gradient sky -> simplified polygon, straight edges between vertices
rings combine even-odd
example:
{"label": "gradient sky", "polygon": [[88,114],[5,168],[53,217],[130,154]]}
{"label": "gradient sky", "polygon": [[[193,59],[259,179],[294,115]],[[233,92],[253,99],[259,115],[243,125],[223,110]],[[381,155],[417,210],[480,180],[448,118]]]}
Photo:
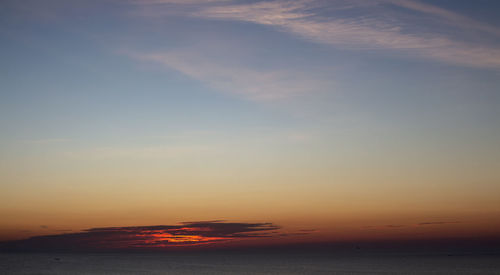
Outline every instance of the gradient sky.
{"label": "gradient sky", "polygon": [[500,8],[499,1],[335,0],[262,1],[230,0],[107,0],[101,1],[25,0],[3,0],[0,4],[0,232],[0,240],[108,227],[174,225],[184,222],[220,220],[243,223],[271,223],[281,228],[277,241],[409,239],[444,237],[500,236]]}

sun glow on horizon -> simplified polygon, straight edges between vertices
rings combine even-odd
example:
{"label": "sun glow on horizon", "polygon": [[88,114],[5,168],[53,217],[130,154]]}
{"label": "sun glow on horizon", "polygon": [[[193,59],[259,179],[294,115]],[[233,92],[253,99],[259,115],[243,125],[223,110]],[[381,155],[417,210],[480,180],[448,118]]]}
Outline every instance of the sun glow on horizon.
{"label": "sun glow on horizon", "polygon": [[12,241],[22,247],[74,249],[191,249],[296,243],[500,237],[500,16],[500,1],[435,0],[380,0],[360,1],[338,0],[79,0],[0,0],[0,245]]}

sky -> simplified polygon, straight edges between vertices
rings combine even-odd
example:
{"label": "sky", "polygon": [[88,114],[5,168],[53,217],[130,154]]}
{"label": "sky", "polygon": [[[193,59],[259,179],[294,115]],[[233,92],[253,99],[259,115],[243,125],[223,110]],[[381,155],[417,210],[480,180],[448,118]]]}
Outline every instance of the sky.
{"label": "sky", "polygon": [[134,236],[131,241],[118,246],[160,246],[247,243],[283,243],[429,239],[448,237],[459,238],[500,237],[500,22],[498,1],[416,0],[299,0],[295,1],[197,0],[48,0],[0,1],[0,217],[0,242],[47,235],[70,240],[112,234]]}

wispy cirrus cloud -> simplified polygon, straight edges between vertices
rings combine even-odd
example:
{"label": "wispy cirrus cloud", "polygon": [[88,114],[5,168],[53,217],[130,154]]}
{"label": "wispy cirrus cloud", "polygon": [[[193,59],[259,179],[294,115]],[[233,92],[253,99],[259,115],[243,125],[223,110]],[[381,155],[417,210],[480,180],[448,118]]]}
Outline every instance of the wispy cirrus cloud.
{"label": "wispy cirrus cloud", "polygon": [[476,30],[488,33],[495,35],[500,36],[500,28],[492,26],[488,24],[475,20],[452,11],[441,8],[437,6],[417,1],[409,0],[381,0],[391,4],[409,9],[423,13],[435,16],[445,20],[449,24],[463,29],[467,29]]}
{"label": "wispy cirrus cloud", "polygon": [[[344,51],[382,53],[386,56],[393,56],[479,68],[500,69],[500,47],[484,37],[497,38],[500,34],[500,29],[496,27],[434,5],[412,0],[388,0],[358,1],[334,0],[330,1],[312,0],[289,1],[285,0],[242,2],[227,0],[191,0],[187,1],[173,0],[133,0],[134,5],[142,10],[141,15],[153,17],[175,15],[211,21],[246,22],[266,26],[270,28],[313,43],[325,44]],[[231,63],[231,60],[238,60],[242,57],[220,54],[214,54],[201,45],[166,50],[126,52],[125,54],[137,60],[160,64],[198,81],[214,90],[258,101],[274,101],[326,91],[334,90],[336,86],[329,73],[322,76],[323,67],[305,71],[301,66],[283,66],[279,69],[253,66],[247,62]],[[482,34],[480,41],[476,40],[478,32]],[[464,36],[457,38],[457,32]]]}
{"label": "wispy cirrus cloud", "polygon": [[[222,20],[248,22],[272,27],[282,31],[313,42],[326,44],[346,49],[395,51],[399,54],[406,54],[414,57],[430,59],[457,65],[484,68],[500,69],[500,50],[498,46],[475,41],[454,38],[450,33],[439,31],[443,22],[455,33],[459,31],[473,33],[480,31],[485,36],[500,36],[500,28],[472,19],[452,11],[433,5],[411,0],[346,1],[342,0],[329,1],[307,0],[290,1],[277,0],[238,4],[233,1],[188,1],[187,4],[200,3],[191,9],[184,11],[186,16],[214,20]],[[427,15],[431,20],[414,22],[414,17],[409,16],[400,9]],[[165,10],[157,6],[151,13],[161,14]],[[135,2],[147,6],[151,4],[150,0]],[[165,3],[181,3],[178,1],[166,1]],[[152,3],[161,3],[164,1],[157,0]],[[390,9],[396,6],[401,10]]]}
{"label": "wispy cirrus cloud", "polygon": [[176,50],[162,53],[128,53],[128,55],[138,60],[153,62],[157,63],[182,73],[207,85],[213,89],[227,93],[244,97],[249,99],[261,101],[271,101],[303,95],[312,92],[316,92],[328,87],[332,87],[332,81],[302,71],[291,69],[283,69],[277,70],[267,69],[259,69],[231,64],[220,58],[212,58],[202,54],[196,50]]}
{"label": "wispy cirrus cloud", "polygon": [[[362,9],[357,16],[343,17],[333,17],[319,14],[317,9],[318,1],[278,1],[233,5],[222,5],[205,8],[191,14],[194,16],[209,19],[242,21],[275,27],[279,30],[290,33],[311,41],[346,48],[354,48],[363,50],[396,50],[400,52],[454,64],[477,67],[500,68],[500,49],[495,46],[458,41],[445,34],[433,31],[431,26],[425,31],[410,28],[412,22],[404,22],[399,18],[393,17],[389,20],[384,16],[374,16],[368,13],[370,9]],[[391,1],[390,3],[422,12],[443,17],[453,21],[465,22],[458,25],[458,27],[469,24],[485,30],[491,33],[496,33],[498,29],[484,24],[480,24],[451,12],[429,5],[425,5],[415,1]],[[363,3],[359,5],[351,5],[349,9],[367,8]],[[317,4],[311,8],[310,3]]]}

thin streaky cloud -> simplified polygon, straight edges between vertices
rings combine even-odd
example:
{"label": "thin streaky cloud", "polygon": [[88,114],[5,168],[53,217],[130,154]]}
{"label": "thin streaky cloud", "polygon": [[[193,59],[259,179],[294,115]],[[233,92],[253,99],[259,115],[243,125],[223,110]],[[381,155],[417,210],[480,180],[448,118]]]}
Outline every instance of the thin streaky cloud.
{"label": "thin streaky cloud", "polygon": [[388,228],[400,228],[405,226],[403,225],[394,225],[390,224],[385,226]]}
{"label": "thin streaky cloud", "polygon": [[302,95],[321,90],[326,87],[332,87],[331,81],[326,81],[300,71],[286,70],[258,70],[243,66],[239,66],[225,63],[221,60],[209,58],[198,53],[194,50],[186,50],[182,51],[172,51],[164,53],[134,54],[128,54],[139,60],[158,63],[197,80],[207,85],[215,90],[237,95],[253,100],[262,101],[273,101]]}
{"label": "thin streaky cloud", "polygon": [[500,35],[500,28],[495,27],[485,23],[480,22],[462,15],[455,12],[451,11],[432,5],[424,3],[418,1],[406,0],[385,0],[388,2],[395,5],[416,11],[431,15],[437,16],[446,20],[451,24],[464,29],[472,29],[481,31],[496,35]]}
{"label": "thin streaky cloud", "polygon": [[399,51],[431,59],[435,59],[450,63],[475,67],[500,68],[500,48],[484,45],[479,45],[472,43],[458,42],[442,34],[429,32],[425,33],[413,33],[403,30],[402,26],[394,23],[388,23],[376,18],[369,19],[357,17],[347,19],[321,18],[309,9],[305,8],[305,2],[273,1],[239,5],[231,5],[208,7],[191,15],[209,19],[244,21],[264,25],[268,25],[312,41],[341,47],[371,50],[377,49],[381,50],[386,49]]}
{"label": "thin streaky cloud", "polygon": [[[326,2],[334,5],[328,9],[337,10],[343,10],[364,8],[377,7],[383,6],[389,4],[443,19],[449,24],[463,29],[476,30],[496,35],[500,35],[500,28],[476,20],[455,12],[433,5],[413,0],[384,0],[362,1],[353,0],[349,1],[345,0],[333,0]],[[251,4],[243,5],[230,5],[237,1],[227,0],[132,0],[132,3],[145,6],[152,5],[158,6],[161,5],[191,5],[195,4],[200,6],[215,5],[224,7],[224,4],[230,4],[226,8],[221,11],[231,14],[238,12],[243,8],[250,12],[256,12],[257,16],[261,17],[263,13],[271,13],[271,18],[276,19],[275,13],[273,17],[271,12],[276,10],[289,12],[288,16],[292,18],[299,18],[305,15],[314,15],[314,13],[304,13],[304,10],[310,10],[314,8],[323,7],[325,3],[317,0],[277,1],[262,1]],[[298,10],[302,12],[293,12]]]}
{"label": "thin streaky cloud", "polygon": [[419,226],[431,225],[435,225],[452,224],[456,224],[461,222],[458,221],[438,221],[434,222],[423,222],[416,224]]}
{"label": "thin streaky cloud", "polygon": [[439,225],[458,224],[462,222],[458,221],[435,221],[433,222],[422,222],[414,224],[390,224],[382,226],[365,226],[362,228],[369,229],[375,229],[394,228],[406,228],[418,226],[426,226]]}
{"label": "thin streaky cloud", "polygon": [[[453,23],[460,22],[459,26],[473,20],[431,5],[409,0],[402,1],[382,0],[370,2],[362,1],[334,1],[336,5],[326,6],[325,2],[313,0],[287,1],[263,1],[236,5],[234,1],[212,1],[140,0],[132,2],[146,9],[143,15],[164,16],[175,13],[181,15],[209,20],[222,20],[246,22],[269,26],[275,29],[312,42],[330,45],[342,49],[372,51],[383,51],[401,56],[408,56],[412,58],[424,58],[457,65],[484,68],[500,69],[500,49],[489,45],[481,45],[468,42],[456,41],[444,34],[430,30],[424,31],[414,28],[412,23],[400,16],[389,19],[391,12],[384,16],[365,14],[373,8],[383,12],[389,5],[393,5],[441,18]],[[332,89],[334,83],[308,73],[291,69],[269,70],[253,68],[247,65],[237,64],[228,64],[224,58],[214,58],[210,54],[206,55],[203,49],[186,49],[180,50],[132,53],[124,53],[138,60],[157,63],[197,80],[212,89],[258,101],[273,101]],[[360,11],[361,15],[348,18],[319,15],[318,11],[322,6],[332,10],[347,9]],[[486,26],[474,21],[474,26]]]}

